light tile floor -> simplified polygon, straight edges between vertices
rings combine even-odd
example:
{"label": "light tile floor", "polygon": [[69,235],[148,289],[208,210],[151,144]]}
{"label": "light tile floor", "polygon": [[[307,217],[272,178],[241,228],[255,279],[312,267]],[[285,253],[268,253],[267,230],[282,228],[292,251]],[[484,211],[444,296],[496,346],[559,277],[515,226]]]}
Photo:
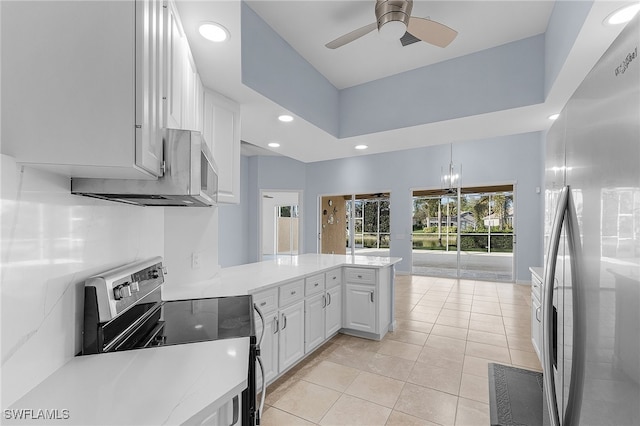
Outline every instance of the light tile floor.
{"label": "light tile floor", "polygon": [[389,333],[379,342],[339,334],[324,345],[268,387],[262,426],[303,425],[489,425],[488,363],[494,362],[542,371],[530,340],[530,287],[525,285],[417,276],[397,276],[396,281],[396,310],[397,330]]}

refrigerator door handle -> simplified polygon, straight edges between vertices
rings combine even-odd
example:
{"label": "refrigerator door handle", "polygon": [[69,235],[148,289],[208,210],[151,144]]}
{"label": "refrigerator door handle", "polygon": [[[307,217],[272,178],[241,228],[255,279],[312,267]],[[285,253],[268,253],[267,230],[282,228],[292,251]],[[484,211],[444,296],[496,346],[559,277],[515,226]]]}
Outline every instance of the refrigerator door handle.
{"label": "refrigerator door handle", "polygon": [[583,269],[581,264],[582,260],[582,250],[577,216],[571,192],[568,191],[566,215],[567,227],[567,236],[569,252],[571,273],[571,287],[573,319],[572,324],[572,358],[569,390],[563,425],[569,426],[574,425],[579,425],[579,419],[584,385],[586,342],[586,313],[585,295],[580,273]]}
{"label": "refrigerator door handle", "polygon": [[543,317],[543,378],[546,391],[545,394],[547,401],[551,426],[560,426],[559,416],[555,388],[555,382],[552,363],[553,351],[552,337],[554,332],[553,327],[553,293],[554,287],[553,283],[564,215],[567,209],[567,203],[569,191],[569,187],[565,186],[560,192],[551,232],[546,262],[544,270]]}

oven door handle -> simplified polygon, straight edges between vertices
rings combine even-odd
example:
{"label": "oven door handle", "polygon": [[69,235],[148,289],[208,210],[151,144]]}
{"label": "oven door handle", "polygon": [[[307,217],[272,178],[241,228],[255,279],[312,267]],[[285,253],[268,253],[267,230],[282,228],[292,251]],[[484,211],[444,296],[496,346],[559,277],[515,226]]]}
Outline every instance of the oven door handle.
{"label": "oven door handle", "polygon": [[259,407],[256,414],[256,425],[260,425],[261,414],[262,416],[265,401],[266,389],[266,381],[263,363],[261,357],[262,356],[255,356],[261,371],[262,380],[261,389],[261,398]]}
{"label": "oven door handle", "polygon": [[265,322],[264,317],[258,306],[254,302],[254,308],[258,314],[261,320],[262,324],[262,328],[260,336],[258,343],[258,347],[261,347],[262,341],[264,336],[266,323]]}

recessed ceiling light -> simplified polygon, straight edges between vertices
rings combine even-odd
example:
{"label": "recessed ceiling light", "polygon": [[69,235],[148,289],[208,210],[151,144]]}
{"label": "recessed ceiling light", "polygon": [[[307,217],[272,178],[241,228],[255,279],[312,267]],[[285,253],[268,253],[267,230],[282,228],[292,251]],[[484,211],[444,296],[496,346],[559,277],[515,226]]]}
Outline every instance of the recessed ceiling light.
{"label": "recessed ceiling light", "polygon": [[283,114],[278,117],[278,119],[282,122],[289,122],[293,121],[293,117],[291,115],[285,114]]}
{"label": "recessed ceiling light", "polygon": [[554,113],[556,114],[553,114],[549,116],[548,117],[549,120],[556,120],[559,116],[561,114],[557,113]]}
{"label": "recessed ceiling light", "polygon": [[355,149],[360,150],[364,150],[368,148],[368,146],[366,145],[357,145],[356,144]]}
{"label": "recessed ceiling light", "polygon": [[272,143],[268,143],[268,146],[272,148],[276,148],[280,147],[280,144],[276,142],[270,142]]}
{"label": "recessed ceiling light", "polygon": [[224,41],[229,38],[229,32],[225,27],[220,24],[213,22],[205,22],[200,25],[199,31],[202,36],[208,40],[215,42],[220,42]]}
{"label": "recessed ceiling light", "polygon": [[626,23],[632,20],[635,16],[640,10],[640,3],[634,3],[621,8],[613,12],[607,16],[603,22],[606,25],[616,25]]}

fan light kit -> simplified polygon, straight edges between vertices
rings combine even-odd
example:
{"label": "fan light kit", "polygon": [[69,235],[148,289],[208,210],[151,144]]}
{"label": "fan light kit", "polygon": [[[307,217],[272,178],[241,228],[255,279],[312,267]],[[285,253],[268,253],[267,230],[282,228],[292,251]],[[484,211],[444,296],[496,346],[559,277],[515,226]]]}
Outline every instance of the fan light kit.
{"label": "fan light kit", "polygon": [[199,27],[199,33],[206,39],[215,42],[221,42],[227,40],[229,37],[229,32],[225,27],[220,24],[213,22],[204,22]]}
{"label": "fan light kit", "polygon": [[278,119],[282,122],[289,122],[293,121],[293,117],[291,115],[285,114],[283,114],[278,117]]}
{"label": "fan light kit", "polygon": [[603,22],[604,24],[609,25],[616,25],[626,23],[632,20],[635,16],[640,10],[640,3],[633,3],[617,10],[608,15]]}
{"label": "fan light kit", "polygon": [[446,47],[454,40],[458,33],[445,25],[428,19],[411,16],[413,0],[376,0],[375,11],[376,22],[372,23],[350,32],[326,44],[326,48],[335,49],[345,45],[371,32],[377,28],[379,33],[382,38],[394,40],[402,39],[402,44],[406,45],[411,43],[404,40],[407,33],[413,37],[413,42],[420,40],[439,47]]}
{"label": "fan light kit", "polygon": [[280,147],[280,144],[276,142],[270,142],[272,143],[268,143],[268,146],[272,148],[276,148]]}

